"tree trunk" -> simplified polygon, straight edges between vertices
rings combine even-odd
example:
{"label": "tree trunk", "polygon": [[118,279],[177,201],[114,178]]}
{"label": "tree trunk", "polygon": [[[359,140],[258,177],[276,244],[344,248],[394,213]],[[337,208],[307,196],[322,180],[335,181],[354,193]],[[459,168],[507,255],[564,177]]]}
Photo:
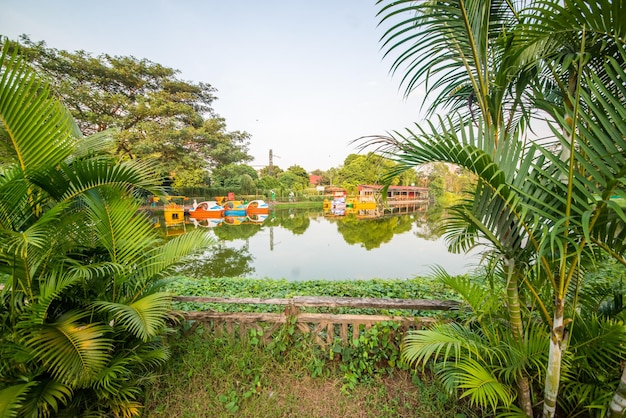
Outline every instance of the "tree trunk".
{"label": "tree trunk", "polygon": [[[518,283],[517,275],[515,269],[515,259],[504,259],[504,265],[507,276],[507,302],[509,314],[509,319],[513,336],[521,344],[524,339],[524,332],[519,300]],[[519,406],[529,418],[533,416],[532,404],[530,394],[530,385],[527,377],[521,372],[516,379],[518,394]]]}
{"label": "tree trunk", "polygon": [[562,346],[564,330],[564,299],[557,297],[555,304],[555,309],[550,339],[549,357],[544,390],[544,397],[543,418],[553,418],[555,415],[560,379],[560,375],[562,358]]}
{"label": "tree trunk", "polygon": [[614,394],[606,414],[606,418],[620,418],[624,416],[624,412],[626,409],[626,366],[624,368],[620,382]]}

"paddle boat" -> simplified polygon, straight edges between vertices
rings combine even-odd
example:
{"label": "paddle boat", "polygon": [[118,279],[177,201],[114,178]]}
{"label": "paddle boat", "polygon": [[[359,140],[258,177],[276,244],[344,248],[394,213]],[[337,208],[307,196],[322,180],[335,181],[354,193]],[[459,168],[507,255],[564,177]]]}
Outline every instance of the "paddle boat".
{"label": "paddle boat", "polygon": [[363,201],[358,198],[351,198],[346,200],[346,207],[348,208],[352,208],[358,210],[363,210],[376,209],[376,202],[372,200],[364,201]]}
{"label": "paddle boat", "polygon": [[184,224],[184,214],[185,216],[184,200],[188,199],[184,196],[166,196],[165,199],[163,211],[165,225],[168,226],[176,225],[180,224]]}
{"label": "paddle boat", "polygon": [[223,203],[224,212],[224,216],[245,216],[246,212],[247,204],[242,201],[238,200],[230,200]]}
{"label": "paddle boat", "polygon": [[246,208],[246,211],[248,215],[253,214],[268,214],[269,212],[269,205],[263,200],[258,199],[260,200],[253,200],[249,202]]}
{"label": "paddle boat", "polygon": [[193,203],[192,209],[189,210],[189,216],[195,219],[220,218],[224,217],[224,207],[220,205],[215,201],[204,201],[197,203],[195,199]]}

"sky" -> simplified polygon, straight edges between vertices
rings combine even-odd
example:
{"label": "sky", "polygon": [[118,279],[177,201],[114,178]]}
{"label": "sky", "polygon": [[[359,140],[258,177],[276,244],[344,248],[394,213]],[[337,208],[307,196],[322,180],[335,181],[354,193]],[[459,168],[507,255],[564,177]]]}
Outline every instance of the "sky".
{"label": "sky", "polygon": [[107,54],[145,59],[179,70],[178,79],[196,83],[205,82],[217,89],[213,110],[225,119],[228,131],[245,131],[251,135],[249,153],[255,158],[250,164],[257,168],[269,165],[270,149],[274,164],[284,169],[296,164],[309,171],[341,166],[348,154],[360,152],[353,140],[365,136],[382,134],[409,127],[423,119],[421,91],[406,98],[400,84],[400,74],[390,74],[391,59],[383,57],[380,40],[384,28],[378,26],[376,0],[109,0],[105,1],[71,0],[0,0],[0,34],[14,40],[26,33],[32,41],[44,41],[48,47],[71,51],[84,50],[94,55]]}

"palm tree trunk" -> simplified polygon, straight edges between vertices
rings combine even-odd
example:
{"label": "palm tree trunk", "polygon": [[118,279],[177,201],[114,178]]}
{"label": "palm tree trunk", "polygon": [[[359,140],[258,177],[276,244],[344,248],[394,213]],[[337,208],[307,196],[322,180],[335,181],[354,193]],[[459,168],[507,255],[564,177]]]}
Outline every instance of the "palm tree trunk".
{"label": "palm tree trunk", "polygon": [[[520,307],[517,275],[515,269],[515,260],[509,258],[504,260],[504,265],[507,276],[507,302],[509,314],[509,319],[513,336],[520,343],[524,340],[524,331]],[[520,372],[516,380],[520,407],[528,417],[533,417],[532,404],[530,394],[530,385],[527,376]]]}
{"label": "palm tree trunk", "polygon": [[543,418],[552,418],[555,414],[560,380],[560,376],[562,357],[562,346],[564,330],[564,299],[557,297],[556,299],[552,330],[551,330],[548,365],[546,373],[546,378],[544,390],[544,397]]}
{"label": "palm tree trunk", "polygon": [[606,418],[620,418],[624,416],[624,412],[626,409],[626,366],[624,368],[620,382],[614,394],[606,414]]}

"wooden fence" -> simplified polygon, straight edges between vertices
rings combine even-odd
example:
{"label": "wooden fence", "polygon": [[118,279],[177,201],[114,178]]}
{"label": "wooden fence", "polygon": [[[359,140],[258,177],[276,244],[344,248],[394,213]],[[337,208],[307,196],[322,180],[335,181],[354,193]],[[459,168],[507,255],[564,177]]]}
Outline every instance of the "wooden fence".
{"label": "wooden fence", "polygon": [[197,311],[183,311],[179,312],[182,317],[193,322],[192,330],[201,324],[218,334],[226,332],[232,334],[238,332],[240,336],[245,337],[251,329],[259,330],[264,343],[269,342],[275,332],[288,323],[292,324],[302,333],[311,336],[314,342],[324,347],[332,343],[338,337],[345,346],[350,338],[357,341],[361,332],[370,328],[374,324],[386,321],[398,322],[401,330],[419,329],[438,320],[434,318],[411,316],[322,313],[306,312],[306,308],[355,308],[381,310],[445,311],[457,308],[459,303],[452,301],[409,299],[348,298],[338,297],[308,297],[298,296],[290,298],[234,298],[177,296],[172,299],[177,302],[190,302],[206,304],[234,304],[238,305],[255,304],[285,306],[281,313],[217,312],[209,310]]}

